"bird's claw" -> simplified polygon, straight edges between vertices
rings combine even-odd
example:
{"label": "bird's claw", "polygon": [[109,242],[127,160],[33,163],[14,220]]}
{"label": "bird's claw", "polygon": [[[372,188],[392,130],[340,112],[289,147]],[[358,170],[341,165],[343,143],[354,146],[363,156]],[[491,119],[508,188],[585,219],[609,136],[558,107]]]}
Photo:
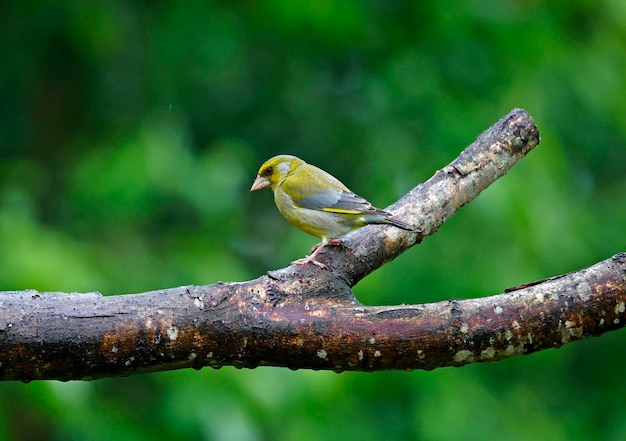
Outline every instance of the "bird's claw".
{"label": "bird's claw", "polygon": [[311,255],[297,260],[290,263],[297,265],[304,265],[308,263],[312,263],[322,269],[328,270],[328,266],[316,260],[314,255],[313,254]]}
{"label": "bird's claw", "polygon": [[[316,260],[316,256],[322,249],[326,244],[323,242],[314,246],[311,250],[311,254],[306,257],[292,262],[292,264],[303,265],[308,263],[312,263],[322,269],[329,270],[328,266]],[[330,245],[336,245],[343,246],[343,242],[335,240],[331,240],[327,243]]]}

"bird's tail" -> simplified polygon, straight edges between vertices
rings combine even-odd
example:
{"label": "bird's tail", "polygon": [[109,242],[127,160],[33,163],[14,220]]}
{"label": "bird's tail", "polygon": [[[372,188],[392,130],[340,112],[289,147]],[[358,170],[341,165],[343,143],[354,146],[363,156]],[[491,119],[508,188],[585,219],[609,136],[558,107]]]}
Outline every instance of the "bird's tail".
{"label": "bird's tail", "polygon": [[413,226],[394,218],[390,216],[385,218],[383,222],[411,232],[419,232],[423,231],[419,228]]}

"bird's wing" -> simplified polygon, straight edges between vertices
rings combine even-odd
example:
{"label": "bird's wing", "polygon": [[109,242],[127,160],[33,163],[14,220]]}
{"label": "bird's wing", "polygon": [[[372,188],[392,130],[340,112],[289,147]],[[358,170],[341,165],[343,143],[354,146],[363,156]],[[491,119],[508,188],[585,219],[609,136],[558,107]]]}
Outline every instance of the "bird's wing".
{"label": "bird's wing", "polygon": [[297,172],[290,176],[281,183],[282,188],[292,199],[295,205],[301,208],[344,214],[355,214],[374,213],[381,214],[386,213],[373,207],[368,201],[352,192],[336,178],[322,170],[308,164],[300,167]]}
{"label": "bird's wing", "polygon": [[334,204],[330,204],[322,208],[323,211],[337,213],[350,214],[359,214],[375,212],[378,211],[368,201],[352,192],[341,192],[338,198]]}
{"label": "bird's wing", "polygon": [[347,214],[361,214],[376,211],[368,201],[352,192],[341,189],[332,188],[318,191],[312,194],[294,199],[294,203],[299,207],[304,208],[329,212]]}

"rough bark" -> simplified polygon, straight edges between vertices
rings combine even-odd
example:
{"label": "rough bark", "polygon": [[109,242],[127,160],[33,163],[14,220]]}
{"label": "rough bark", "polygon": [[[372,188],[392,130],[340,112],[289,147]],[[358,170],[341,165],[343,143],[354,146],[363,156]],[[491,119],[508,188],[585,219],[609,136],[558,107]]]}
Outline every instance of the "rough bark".
{"label": "rough bark", "polygon": [[325,271],[312,265],[292,266],[245,283],[223,283],[207,286],[190,286],[138,294],[103,297],[99,293],[73,294],[28,291],[0,292],[0,379],[28,381],[38,379],[83,380],[192,367],[231,365],[252,368],[260,365],[318,369],[347,370],[432,369],[439,367],[495,360],[559,346],[571,341],[622,327],[625,319],[626,289],[626,256],[621,254],[581,271],[525,286],[495,296],[469,300],[455,300],[432,304],[376,307],[361,306],[349,289],[366,275],[438,230],[442,223],[515,164],[540,141],[538,132],[529,115],[516,108],[483,134],[455,160],[388,209],[403,219],[421,225],[422,233],[416,234],[385,226],[368,226],[346,237],[345,246],[330,248],[321,258],[333,271]]}

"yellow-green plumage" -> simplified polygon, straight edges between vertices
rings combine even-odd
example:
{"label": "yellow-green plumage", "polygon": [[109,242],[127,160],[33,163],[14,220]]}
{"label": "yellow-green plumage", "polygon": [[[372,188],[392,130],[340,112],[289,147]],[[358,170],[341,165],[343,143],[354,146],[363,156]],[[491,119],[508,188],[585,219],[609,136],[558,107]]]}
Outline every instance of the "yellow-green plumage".
{"label": "yellow-green plumage", "polygon": [[300,264],[311,262],[321,267],[326,267],[314,259],[321,248],[351,231],[369,224],[388,224],[410,231],[418,231],[411,226],[392,217],[391,213],[373,207],[369,202],[352,192],[336,178],[324,171],[294,156],[286,155],[279,155],[268,160],[262,165],[250,191],[268,187],[272,188],[276,205],[280,212],[290,223],[311,235],[322,238],[322,243],[317,247],[312,255],[294,262]]}

